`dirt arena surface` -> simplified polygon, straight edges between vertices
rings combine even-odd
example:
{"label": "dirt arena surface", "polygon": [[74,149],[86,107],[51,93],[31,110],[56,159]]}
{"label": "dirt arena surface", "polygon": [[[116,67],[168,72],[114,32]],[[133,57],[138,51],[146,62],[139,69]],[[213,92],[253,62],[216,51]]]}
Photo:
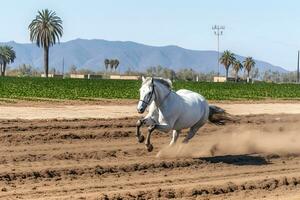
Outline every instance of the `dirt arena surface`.
{"label": "dirt arena surface", "polygon": [[[34,102],[22,101],[10,102],[0,101],[0,119],[71,119],[103,118],[107,118],[141,117],[136,110],[137,100],[101,100],[97,101],[68,101],[64,103],[63,101],[48,101]],[[221,107],[231,114],[236,115],[263,114],[300,114],[300,101],[262,101],[258,103],[254,101],[250,102],[235,102],[223,101],[221,102],[208,102]]]}
{"label": "dirt arena surface", "polygon": [[[230,122],[223,126],[208,124],[201,128],[188,145],[179,144],[187,132],[182,132],[178,145],[169,149],[170,135],[157,132],[153,134],[152,141],[154,148],[153,152],[148,153],[143,144],[137,143],[135,136],[135,125],[137,116],[112,119],[33,119],[29,120],[19,119],[0,119],[0,126],[0,199],[171,199],[267,199],[300,199],[300,137],[299,133],[300,123],[300,114],[274,114],[241,115],[235,117],[236,121]],[[278,106],[274,105],[273,110],[278,110]],[[6,106],[14,107],[10,105],[2,105],[0,109]],[[147,133],[145,128],[142,133]]]}

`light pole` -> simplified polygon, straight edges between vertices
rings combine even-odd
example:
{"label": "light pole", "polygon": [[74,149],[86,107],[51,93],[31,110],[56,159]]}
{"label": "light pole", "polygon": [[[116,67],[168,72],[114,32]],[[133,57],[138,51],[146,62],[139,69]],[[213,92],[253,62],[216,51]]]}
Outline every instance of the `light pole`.
{"label": "light pole", "polygon": [[214,25],[212,28],[212,29],[214,32],[214,33],[217,37],[217,43],[218,47],[217,45],[218,51],[218,61],[217,59],[218,67],[218,80],[219,82],[220,72],[220,65],[219,61],[220,59],[220,55],[219,44],[220,36],[223,35],[223,31],[225,30],[225,26],[219,25]]}
{"label": "light pole", "polygon": [[63,56],[62,65],[62,78],[64,78],[64,58]]}
{"label": "light pole", "polygon": [[298,53],[297,64],[297,83],[299,83],[299,53],[300,53],[298,49]]}

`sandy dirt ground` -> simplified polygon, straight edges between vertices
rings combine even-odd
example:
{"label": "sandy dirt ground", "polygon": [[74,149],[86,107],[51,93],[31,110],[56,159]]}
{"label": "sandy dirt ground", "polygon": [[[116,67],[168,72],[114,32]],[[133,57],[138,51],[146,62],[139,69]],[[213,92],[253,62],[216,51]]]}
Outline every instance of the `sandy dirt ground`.
{"label": "sandy dirt ground", "polygon": [[[299,133],[300,123],[300,114],[296,114],[295,109],[299,111],[299,105],[282,103],[273,105],[247,104],[224,104],[232,113],[241,115],[235,117],[236,121],[228,122],[223,126],[208,124],[201,128],[188,145],[182,145],[181,141],[186,134],[186,130],[182,133],[177,145],[169,148],[170,135],[154,132],[152,142],[155,149],[149,154],[143,145],[137,142],[135,136],[135,124],[138,117],[131,115],[126,116],[115,114],[113,119],[99,119],[102,115],[98,113],[97,107],[102,105],[92,105],[91,114],[83,117],[93,117],[98,114],[97,118],[91,119],[48,119],[56,116],[63,117],[59,113],[67,110],[61,110],[55,114],[49,114],[50,111],[32,111],[38,108],[46,109],[45,105],[33,106],[33,110],[21,105],[17,106],[7,105],[0,106],[1,113],[6,109],[20,108],[23,112],[0,121],[0,199],[172,199],[244,199],[289,199],[293,200],[300,199],[300,137]],[[69,114],[70,118],[81,118],[80,113],[86,113],[75,105],[66,105],[73,106]],[[130,104],[126,112],[133,114],[135,106]],[[28,119],[11,119],[26,115]],[[17,110],[10,110],[10,114]],[[282,114],[290,112],[295,114]],[[2,113],[0,118],[5,118]],[[147,133],[145,128],[142,133]]]}
{"label": "sandy dirt ground", "polygon": [[[71,119],[78,118],[82,119],[89,118],[112,118],[135,117],[140,116],[136,110],[136,104],[131,103],[119,104],[115,104],[107,103],[109,104],[91,105],[87,105],[82,103],[73,105],[64,105],[60,103],[45,103],[34,105],[29,104],[31,103],[23,104],[25,103],[16,105],[10,104],[0,104],[0,119]],[[258,103],[254,104],[244,103],[214,103],[214,104],[223,108],[229,113],[235,115],[263,114],[300,114],[300,103],[286,103],[278,102],[276,103]]]}

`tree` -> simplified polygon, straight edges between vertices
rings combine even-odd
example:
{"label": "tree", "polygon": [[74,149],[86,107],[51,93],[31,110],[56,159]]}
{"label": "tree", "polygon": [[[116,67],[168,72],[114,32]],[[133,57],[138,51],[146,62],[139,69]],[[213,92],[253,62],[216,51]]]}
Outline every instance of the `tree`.
{"label": "tree", "polygon": [[146,69],[146,75],[149,76],[154,76],[166,78],[173,80],[176,78],[176,74],[175,71],[172,70],[168,68],[164,67],[163,67],[160,65],[159,65],[155,67],[150,67]]}
{"label": "tree", "polygon": [[256,67],[252,68],[251,71],[250,76],[254,79],[258,79],[260,77],[260,73],[258,68]]}
{"label": "tree", "polygon": [[50,71],[51,74],[55,75],[56,73],[56,69],[55,68],[51,68]]}
{"label": "tree", "polygon": [[33,76],[40,77],[41,74],[39,70],[35,68],[30,65],[26,64],[22,64],[20,65],[16,68],[10,69],[12,68],[7,68],[6,70],[6,74],[10,76],[26,77]]}
{"label": "tree", "polygon": [[18,72],[18,76],[24,77],[25,76],[31,76],[33,73],[33,69],[31,65],[29,65],[23,64],[19,66]]}
{"label": "tree", "polygon": [[7,64],[14,62],[15,58],[16,58],[16,54],[14,50],[13,51],[13,47],[5,45],[6,46],[0,46],[0,62],[1,76],[5,76],[5,73]]}
{"label": "tree", "polygon": [[46,10],[39,11],[35,19],[33,19],[33,20],[28,27],[30,32],[30,39],[32,42],[36,42],[36,43],[38,47],[42,47],[44,51],[44,65],[45,73],[46,77],[48,77],[49,61],[49,48],[58,42],[59,42],[60,37],[62,37],[63,33],[62,21],[60,17],[57,16],[55,12],[51,11],[52,10],[44,9]]}
{"label": "tree", "polygon": [[271,72],[272,74],[271,70],[268,70],[264,72],[262,78],[263,81],[267,82],[271,82]]}
{"label": "tree", "polygon": [[83,68],[83,69],[78,70],[77,72],[80,74],[91,74],[89,75],[93,74],[97,74],[92,70]]}
{"label": "tree", "polygon": [[76,74],[77,72],[77,66],[73,65],[70,67],[70,71],[69,69],[70,74]]}
{"label": "tree", "polygon": [[196,79],[197,73],[192,69],[188,69],[184,68],[186,69],[182,69],[177,72],[176,77],[180,80],[190,81],[194,81]]}
{"label": "tree", "polygon": [[106,71],[107,73],[108,66],[109,68],[110,60],[106,58],[104,61],[104,63]]}
{"label": "tree", "polygon": [[119,60],[117,59],[115,59],[114,63],[115,62],[114,64],[115,72],[118,67],[119,65]]}
{"label": "tree", "polygon": [[247,57],[243,62],[244,67],[247,72],[247,82],[248,82],[250,77],[250,73],[251,69],[255,67],[255,62],[252,57]]}
{"label": "tree", "polygon": [[110,67],[111,72],[114,68],[115,64],[115,60],[113,59],[112,59],[109,61]]}
{"label": "tree", "polygon": [[232,64],[233,69],[235,73],[235,81],[236,83],[238,79],[238,75],[239,69],[240,71],[243,67],[243,66],[239,60],[234,60]]}
{"label": "tree", "polygon": [[220,59],[220,63],[224,65],[226,72],[226,82],[228,79],[228,72],[230,65],[232,65],[235,59],[235,55],[231,52],[229,50],[225,50]]}

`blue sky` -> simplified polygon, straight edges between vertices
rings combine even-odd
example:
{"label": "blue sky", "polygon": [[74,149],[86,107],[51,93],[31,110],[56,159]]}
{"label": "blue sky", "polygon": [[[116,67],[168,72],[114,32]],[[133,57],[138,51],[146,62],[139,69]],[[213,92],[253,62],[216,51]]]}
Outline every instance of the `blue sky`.
{"label": "blue sky", "polygon": [[31,20],[35,17],[37,10],[47,8],[55,11],[64,21],[64,35],[61,41],[66,41],[78,38],[133,41],[156,46],[171,45],[176,45],[186,48],[200,50],[215,50],[217,46],[216,38],[210,28],[215,24],[225,25],[226,29],[220,43],[222,50],[229,49],[235,53],[245,56],[251,56],[291,70],[296,66],[297,51],[300,47],[300,1],[294,0],[189,0],[83,0],[0,0],[1,9],[0,16],[2,26],[0,36],[0,41],[4,42],[13,40],[19,42],[26,43],[30,42],[27,27]]}

